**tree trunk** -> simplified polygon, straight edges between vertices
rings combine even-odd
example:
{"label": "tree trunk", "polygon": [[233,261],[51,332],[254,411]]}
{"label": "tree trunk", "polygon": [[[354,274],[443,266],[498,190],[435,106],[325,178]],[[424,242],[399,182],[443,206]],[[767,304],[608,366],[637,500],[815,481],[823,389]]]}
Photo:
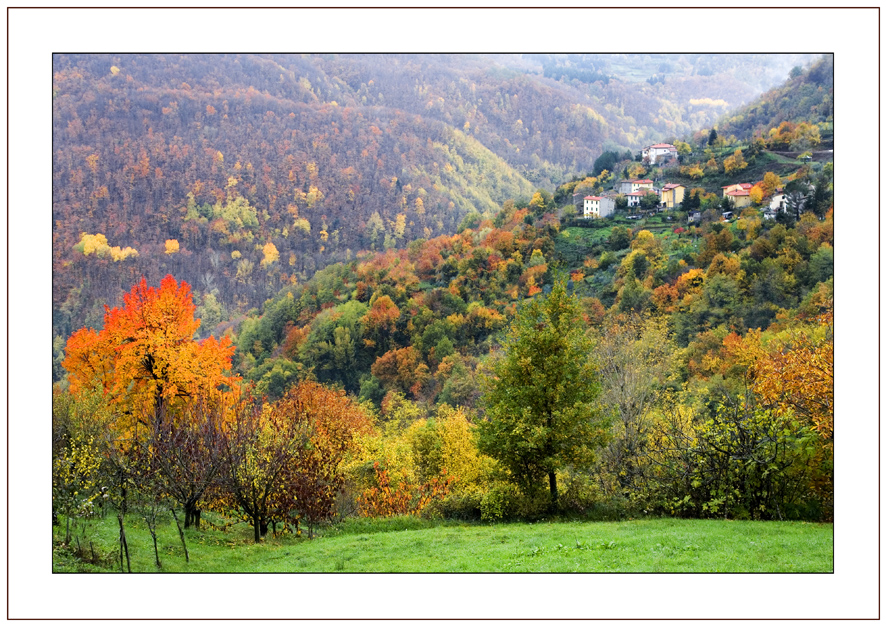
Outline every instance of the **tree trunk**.
{"label": "tree trunk", "polygon": [[198,531],[200,529],[201,511],[197,508],[196,503],[189,503],[184,504],[185,514],[185,529],[190,528],[192,524]]}
{"label": "tree trunk", "polygon": [[551,512],[556,511],[558,507],[558,492],[557,487],[556,474],[554,470],[550,470],[548,475],[549,479],[549,484],[551,500]]}
{"label": "tree trunk", "polygon": [[158,569],[162,568],[161,562],[159,558],[157,539],[156,532],[153,526],[149,526],[149,531],[152,537],[155,554],[155,562]]}
{"label": "tree trunk", "polygon": [[131,569],[130,558],[124,529],[123,518],[123,514],[118,514],[118,520],[120,531],[120,542],[121,548],[120,561],[121,571],[123,571],[123,556],[125,551],[127,570],[131,574]]}
{"label": "tree trunk", "polygon": [[189,556],[186,544],[184,533],[180,524],[174,507],[169,507],[175,520],[186,558],[186,562],[189,562]]}
{"label": "tree trunk", "polygon": [[261,540],[260,530],[261,526],[261,522],[259,517],[257,514],[253,516],[254,538],[254,543],[259,543]]}

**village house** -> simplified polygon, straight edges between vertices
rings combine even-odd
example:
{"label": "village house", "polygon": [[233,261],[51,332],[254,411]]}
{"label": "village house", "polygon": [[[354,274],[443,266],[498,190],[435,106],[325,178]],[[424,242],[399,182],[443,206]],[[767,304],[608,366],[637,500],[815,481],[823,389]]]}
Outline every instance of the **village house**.
{"label": "village house", "polygon": [[610,196],[586,196],[584,199],[584,216],[586,219],[607,217],[613,213],[615,209],[615,204],[614,199]]}
{"label": "village house", "polygon": [[785,210],[785,195],[783,189],[778,188],[769,199],[769,203],[763,212],[763,217],[767,219],[775,219],[779,211]]}
{"label": "village house", "polygon": [[651,164],[665,160],[668,160],[677,157],[678,151],[676,147],[670,144],[658,143],[642,149],[642,156],[643,160]]}
{"label": "village house", "polygon": [[661,203],[664,208],[673,209],[684,201],[685,188],[683,185],[676,183],[668,183],[663,186],[660,193]]}
{"label": "village house", "polygon": [[636,192],[642,189],[652,189],[653,185],[653,181],[648,179],[638,179],[636,180],[626,180],[620,181],[619,185],[618,192],[625,195],[631,193]]}
{"label": "village house", "polygon": [[723,197],[728,197],[730,192],[743,190],[749,192],[753,185],[750,183],[736,183],[722,187],[723,191]]}
{"label": "village house", "polygon": [[638,180],[631,181],[632,187],[630,192],[638,192],[644,190],[653,190],[653,181],[648,179],[640,179]]}
{"label": "village house", "polygon": [[624,194],[627,201],[627,207],[634,207],[639,206],[640,200],[645,194],[645,192],[631,192],[633,193]]}
{"label": "village house", "polygon": [[740,209],[751,205],[752,203],[749,190],[745,189],[741,189],[728,192],[724,195],[732,200],[732,206],[736,209]]}
{"label": "village house", "polygon": [[627,201],[628,207],[634,207],[639,206],[643,197],[650,193],[654,193],[658,196],[658,191],[651,186],[647,188],[642,188],[629,194],[624,194]]}

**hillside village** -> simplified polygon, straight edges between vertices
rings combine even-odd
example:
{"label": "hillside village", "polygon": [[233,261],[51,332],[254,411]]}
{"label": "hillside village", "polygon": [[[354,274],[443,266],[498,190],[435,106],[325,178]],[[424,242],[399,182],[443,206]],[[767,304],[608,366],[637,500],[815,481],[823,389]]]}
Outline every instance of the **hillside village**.
{"label": "hillside village", "polygon": [[[633,179],[623,179],[614,184],[612,189],[596,195],[573,194],[573,202],[576,208],[585,219],[595,219],[609,217],[618,209],[634,209],[627,219],[637,219],[644,215],[678,209],[686,209],[688,223],[701,221],[702,211],[696,207],[682,207],[688,189],[682,184],[668,181],[656,186],[656,181],[646,178]],[[779,211],[786,209],[784,188],[767,189],[762,180],[754,183],[737,182],[722,187],[722,218],[727,220],[733,217],[734,211],[757,205],[765,219],[775,219]],[[642,148],[641,154],[644,165],[676,165],[678,158],[678,148],[671,144],[659,143]]]}

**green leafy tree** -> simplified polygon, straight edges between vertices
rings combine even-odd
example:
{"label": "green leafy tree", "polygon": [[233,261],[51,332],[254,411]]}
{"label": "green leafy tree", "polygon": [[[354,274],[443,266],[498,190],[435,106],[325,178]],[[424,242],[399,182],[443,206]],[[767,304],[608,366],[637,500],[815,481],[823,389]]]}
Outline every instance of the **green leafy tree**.
{"label": "green leafy tree", "polygon": [[640,201],[641,208],[645,211],[649,212],[655,209],[660,203],[660,199],[658,195],[652,192],[649,192],[642,197]]}
{"label": "green leafy tree", "polygon": [[529,209],[534,216],[539,217],[543,215],[551,206],[553,202],[553,196],[546,189],[540,189],[535,192],[529,204]]}
{"label": "green leafy tree", "polygon": [[615,165],[619,162],[620,158],[617,153],[610,151],[604,151],[594,162],[594,175],[598,176],[605,170],[612,171]]}
{"label": "green leafy tree", "polygon": [[629,247],[631,242],[632,234],[630,228],[619,226],[614,226],[607,240],[607,245],[610,250],[617,251]]}
{"label": "green leafy tree", "polygon": [[484,402],[488,418],[478,426],[478,444],[481,452],[496,459],[509,470],[513,481],[527,493],[538,489],[540,481],[547,475],[552,510],[558,507],[557,471],[569,467],[588,468],[594,460],[594,449],[604,442],[606,431],[604,421],[593,405],[600,389],[588,339],[580,314],[578,298],[567,293],[565,281],[556,281],[549,295],[530,300],[521,307],[505,341],[504,356],[492,365],[492,376],[484,379]]}

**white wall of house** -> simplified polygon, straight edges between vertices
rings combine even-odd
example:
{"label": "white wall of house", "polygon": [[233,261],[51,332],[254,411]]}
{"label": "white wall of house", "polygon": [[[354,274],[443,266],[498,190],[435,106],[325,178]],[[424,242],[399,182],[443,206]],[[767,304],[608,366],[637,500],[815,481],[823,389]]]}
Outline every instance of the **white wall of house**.
{"label": "white wall of house", "polygon": [[650,146],[642,150],[642,157],[648,160],[649,164],[653,164],[662,157],[670,157],[672,154],[676,156],[676,151],[674,147],[669,145],[663,146]]}
{"label": "white wall of house", "polygon": [[584,217],[589,219],[606,217],[614,212],[615,208],[615,203],[613,198],[604,196],[605,197],[586,197],[584,200]]}

